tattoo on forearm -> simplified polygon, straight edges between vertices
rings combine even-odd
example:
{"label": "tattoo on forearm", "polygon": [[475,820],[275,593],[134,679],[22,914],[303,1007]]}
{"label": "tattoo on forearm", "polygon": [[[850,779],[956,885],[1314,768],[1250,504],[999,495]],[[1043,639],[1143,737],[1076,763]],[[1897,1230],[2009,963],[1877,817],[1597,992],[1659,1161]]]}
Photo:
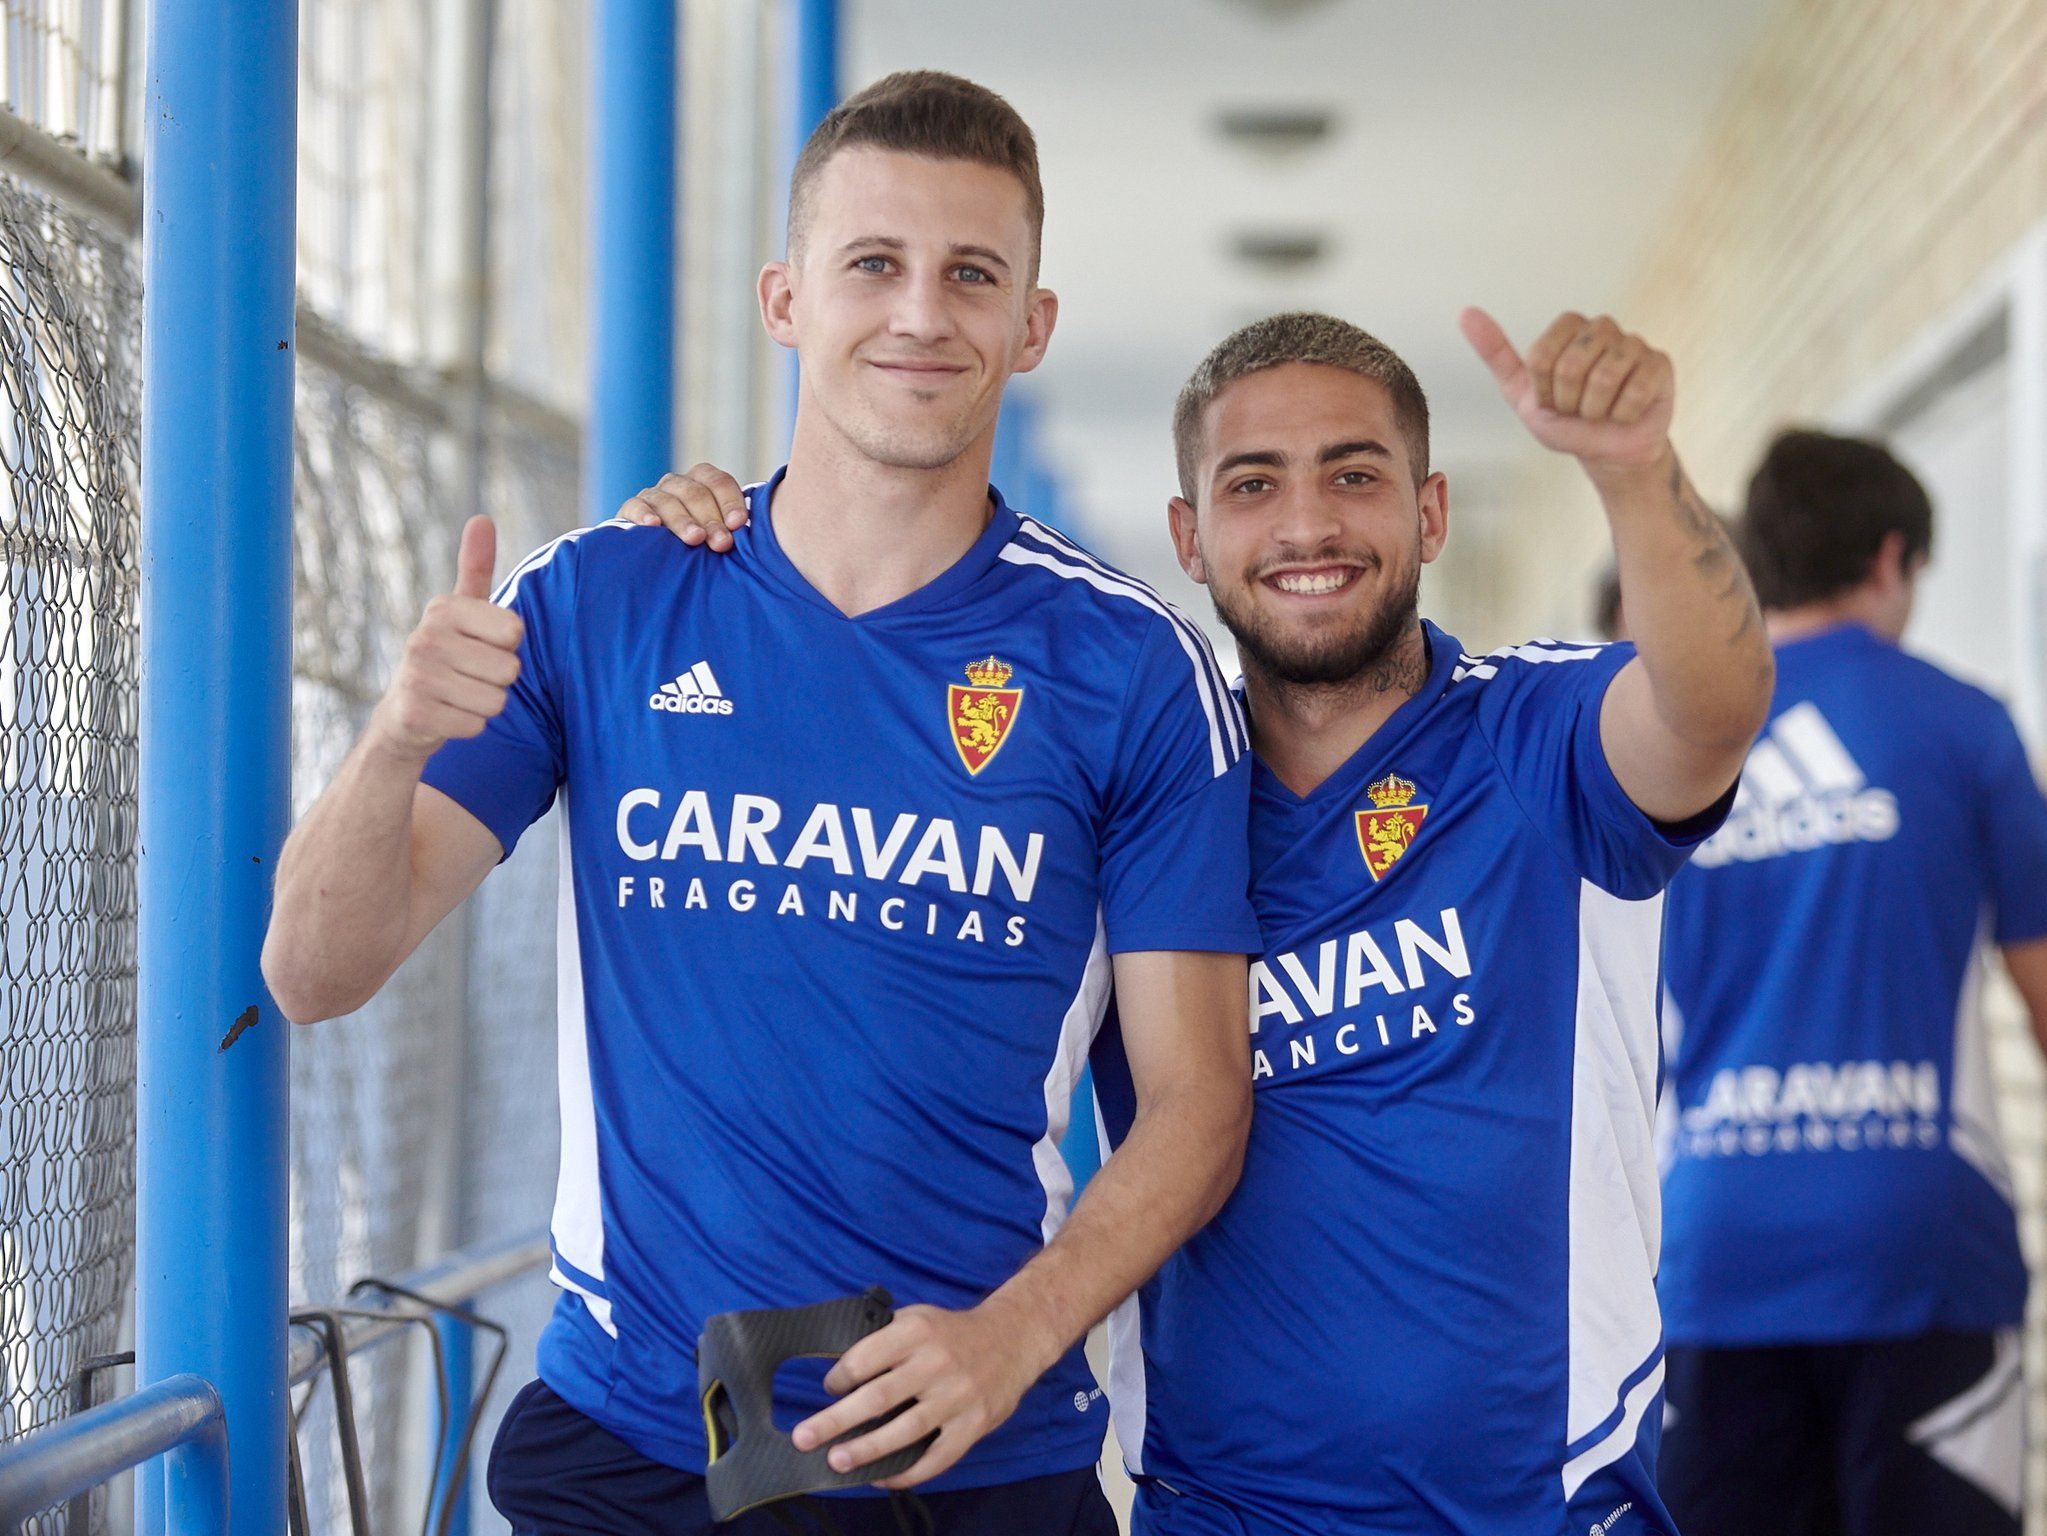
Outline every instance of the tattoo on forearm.
{"label": "tattoo on forearm", "polygon": [[[1691,564],[1702,580],[1715,583],[1714,601],[1739,615],[1728,642],[1744,641],[1754,632],[1766,651],[1767,643],[1762,640],[1759,608],[1753,585],[1719,518],[1708,508],[1686,479],[1681,463],[1673,458],[1668,490],[1684,531],[1695,541]],[[1760,669],[1767,671],[1767,663],[1759,662]]]}

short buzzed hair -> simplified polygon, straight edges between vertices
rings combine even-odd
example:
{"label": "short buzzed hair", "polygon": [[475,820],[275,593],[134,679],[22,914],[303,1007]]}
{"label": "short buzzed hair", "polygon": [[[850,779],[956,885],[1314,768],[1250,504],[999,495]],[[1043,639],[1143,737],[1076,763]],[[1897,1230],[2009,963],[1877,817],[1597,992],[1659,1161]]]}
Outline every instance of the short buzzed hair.
{"label": "short buzzed hair", "polygon": [[1031,277],[1035,280],[1044,218],[1044,200],[1033,133],[1013,107],[996,92],[961,77],[937,71],[905,71],[892,74],[861,90],[834,108],[810,135],[792,170],[788,216],[789,251],[797,255],[808,230],[812,184],[830,160],[841,150],[862,145],[934,159],[966,161],[1010,172],[1023,186],[1032,238]]}
{"label": "short buzzed hair", "polygon": [[1342,369],[1382,385],[1391,397],[1397,426],[1406,444],[1414,481],[1418,487],[1429,473],[1429,417],[1426,397],[1413,371],[1392,349],[1357,326],[1323,313],[1289,312],[1262,319],[1232,333],[1203,359],[1179,394],[1174,411],[1173,432],[1178,474],[1183,497],[1195,501],[1203,440],[1203,413],[1229,385],[1251,375],[1293,363],[1306,363]]}

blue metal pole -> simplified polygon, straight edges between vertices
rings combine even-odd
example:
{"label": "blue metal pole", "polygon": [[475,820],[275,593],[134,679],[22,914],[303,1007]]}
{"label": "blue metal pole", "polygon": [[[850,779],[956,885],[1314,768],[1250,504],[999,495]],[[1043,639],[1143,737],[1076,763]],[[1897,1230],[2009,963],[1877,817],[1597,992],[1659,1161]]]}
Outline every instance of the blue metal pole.
{"label": "blue metal pole", "polygon": [[[807,140],[840,99],[840,0],[784,0],[787,29],[785,44],[788,61],[788,108],[783,185],[786,191],[793,174],[795,162]],[[788,427],[793,432],[798,388],[796,357],[792,352],[785,360]]]}
{"label": "blue metal pole", "polygon": [[[148,0],[144,201],[138,1061],[137,1376],[143,1384],[191,1372],[218,1390],[233,1446],[232,1501],[243,1536],[284,1529],[286,1514],[286,1257],[288,1176],[286,1023],[266,993],[258,967],[274,862],[289,816],[289,736],[297,17],[296,0],[239,0],[229,18],[216,0]],[[161,1518],[161,1478],[139,1477],[144,1531]],[[189,1466],[166,1472],[197,1499],[209,1494]]]}
{"label": "blue metal pole", "polygon": [[465,1536],[471,1529],[470,1489],[474,1478],[465,1476],[459,1487],[452,1483],[463,1432],[474,1401],[474,1327],[458,1319],[443,1314],[434,1320],[444,1364],[448,1406],[439,1434],[436,1480],[432,1498],[433,1519],[430,1529],[443,1529],[439,1516],[443,1504],[452,1500],[453,1507],[444,1528],[456,1536]]}
{"label": "blue metal pole", "polygon": [[789,43],[791,97],[787,157],[791,170],[806,141],[840,99],[839,47],[840,43],[839,0],[787,0],[792,30]]}
{"label": "blue metal pole", "polygon": [[586,512],[593,518],[610,517],[625,499],[672,468],[675,404],[678,85],[677,0],[597,0],[593,54],[591,383],[585,450]]}

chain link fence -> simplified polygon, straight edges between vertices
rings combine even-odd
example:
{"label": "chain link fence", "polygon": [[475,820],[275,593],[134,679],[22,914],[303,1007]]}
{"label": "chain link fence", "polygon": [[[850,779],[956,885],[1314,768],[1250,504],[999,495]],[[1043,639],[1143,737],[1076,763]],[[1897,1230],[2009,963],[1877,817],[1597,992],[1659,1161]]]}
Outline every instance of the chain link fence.
{"label": "chain link fence", "polygon": [[[138,274],[127,244],[6,178],[0,178],[0,670],[0,964],[4,964],[6,1020],[0,1047],[0,1441],[62,1416],[68,1379],[86,1359],[117,1348],[132,1274],[135,1098],[135,872],[138,694]],[[61,1528],[48,1516],[29,1527],[35,1536]]]}
{"label": "chain link fence", "polygon": [[[81,1363],[131,1341],[134,1213],[135,821],[138,685],[139,270],[131,230],[105,231],[41,194],[0,179],[0,612],[0,950],[8,999],[0,1062],[0,1440],[15,1438],[67,1412],[67,1384]],[[534,174],[504,195],[496,271],[507,294],[548,294],[537,335],[499,321],[550,401],[494,400],[481,467],[467,462],[446,406],[446,380],[423,365],[430,225],[420,172],[430,45],[421,7],[391,0],[305,0],[302,300],[322,317],[300,354],[295,420],[294,795],[301,810],[358,735],[425,600],[448,584],[468,475],[479,474],[508,560],[576,522],[577,442],[563,407],[580,394],[580,225],[577,133],[520,113],[543,104],[580,115],[581,80],[557,75],[564,35],[587,27],[586,8],[510,0],[499,10],[500,65],[526,86],[498,115],[499,163]],[[552,1189],[554,848],[540,828],[469,915],[443,928],[358,1015],[292,1034],[290,1289],[295,1302],[333,1303],[364,1275],[396,1275],[462,1245],[544,1225]],[[107,165],[121,159],[120,0],[0,3],[0,91],[16,116]],[[374,1530],[405,1530],[417,1520],[429,1471],[431,1355],[413,1336],[355,1361],[351,1374]],[[298,1393],[307,1499],[316,1533],[350,1529],[330,1386]],[[479,1300],[514,1336],[478,1455],[506,1396],[527,1378],[552,1291],[539,1276]],[[91,1529],[125,1529],[125,1488],[94,1493]],[[52,1510],[28,1525],[29,1536],[58,1536],[66,1517]]]}

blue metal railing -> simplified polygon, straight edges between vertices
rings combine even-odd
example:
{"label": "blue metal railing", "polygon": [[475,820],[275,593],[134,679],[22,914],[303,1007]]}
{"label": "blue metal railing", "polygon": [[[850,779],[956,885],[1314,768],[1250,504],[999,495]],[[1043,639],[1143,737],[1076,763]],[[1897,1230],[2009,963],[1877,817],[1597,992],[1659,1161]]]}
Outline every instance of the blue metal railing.
{"label": "blue metal railing", "polygon": [[[227,1426],[220,1396],[210,1382],[186,1373],[151,1384],[115,1402],[74,1415],[0,1448],[0,1533],[11,1532],[31,1515],[81,1496],[121,1473],[165,1457],[160,1499],[138,1501],[163,1512],[163,1528],[182,1536],[227,1536],[229,1511]],[[467,1529],[465,1464],[477,1424],[474,1329],[502,1330],[466,1310],[466,1302],[546,1265],[549,1251],[544,1233],[529,1233],[468,1248],[398,1280],[360,1282],[345,1307],[297,1314],[332,1323],[331,1331],[295,1320],[287,1340],[285,1386],[302,1386],[324,1370],[346,1373],[348,1360],[430,1316],[440,1341],[444,1409],[429,1452],[435,1476],[427,1527],[435,1532]],[[371,1301],[362,1293],[380,1291],[383,1299]]]}
{"label": "blue metal railing", "polygon": [[36,1512],[64,1502],[155,1458],[164,1457],[162,1501],[169,1529],[192,1536],[211,1536],[229,1531],[228,1445],[225,1416],[220,1397],[211,1383],[183,1373],[147,1386],[120,1400],[61,1421],[0,1449],[0,1531],[11,1531]]}

